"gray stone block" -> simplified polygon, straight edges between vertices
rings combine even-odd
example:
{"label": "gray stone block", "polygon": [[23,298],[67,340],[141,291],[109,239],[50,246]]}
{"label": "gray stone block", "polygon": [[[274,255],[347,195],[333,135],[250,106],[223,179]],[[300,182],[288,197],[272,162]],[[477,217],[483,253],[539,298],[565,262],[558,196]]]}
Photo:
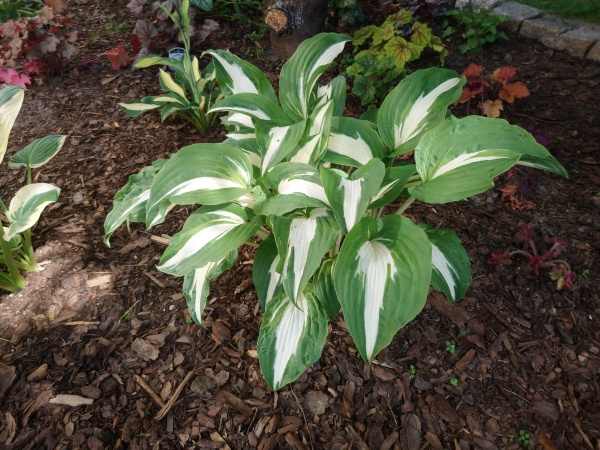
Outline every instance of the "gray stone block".
{"label": "gray stone block", "polygon": [[600,42],[597,42],[589,51],[586,55],[586,58],[596,61],[600,62]]}
{"label": "gray stone block", "polygon": [[586,54],[592,47],[595,43],[600,41],[600,30],[595,30],[590,27],[579,28],[573,29],[564,33],[557,37],[554,48],[558,50],[567,50],[572,55],[578,57],[584,57]]}
{"label": "gray stone block", "polygon": [[506,2],[493,9],[493,12],[498,15],[505,15],[509,17],[509,21],[503,23],[504,27],[513,32],[518,32],[524,20],[537,18],[542,16],[543,11],[529,6],[514,2]]}
{"label": "gray stone block", "polygon": [[519,32],[522,36],[529,38],[536,39],[546,46],[553,49],[559,49],[558,40],[560,36],[573,28],[573,27],[553,16],[548,15],[543,18],[539,18],[528,20],[524,20]]}
{"label": "gray stone block", "polygon": [[472,9],[491,9],[495,8],[507,0],[456,0],[455,8],[459,9],[463,9],[467,8],[471,5]]}

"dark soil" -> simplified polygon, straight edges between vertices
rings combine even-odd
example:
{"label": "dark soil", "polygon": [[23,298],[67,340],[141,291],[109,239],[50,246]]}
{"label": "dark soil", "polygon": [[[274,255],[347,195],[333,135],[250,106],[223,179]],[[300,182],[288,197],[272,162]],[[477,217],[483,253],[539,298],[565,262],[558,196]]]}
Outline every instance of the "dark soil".
{"label": "dark soil", "polygon": [[[71,1],[71,15],[81,31],[80,56],[92,61],[29,88],[11,137],[8,156],[38,137],[58,133],[70,135],[61,152],[35,176],[62,188],[59,202],[44,213],[34,232],[43,271],[27,275],[28,285],[22,292],[0,297],[0,405],[0,448],[177,448],[342,449],[497,448],[600,449],[600,295],[599,247],[600,239],[600,66],[514,35],[485,49],[483,62],[492,70],[507,63],[519,68],[520,79],[532,93],[501,115],[511,123],[530,126],[549,140],[549,150],[569,171],[570,180],[536,171],[536,187],[509,202],[498,188],[465,201],[443,205],[415,205],[408,211],[418,220],[456,230],[472,260],[473,284],[460,304],[449,304],[442,295],[432,293],[423,314],[401,331],[372,367],[363,364],[340,316],[333,324],[322,358],[296,382],[274,394],[262,380],[255,348],[261,316],[251,278],[252,248],[243,248],[236,266],[212,284],[205,315],[206,329],[189,323],[180,281],[157,271],[155,266],[165,247],[160,238],[177,232],[188,212],[183,208],[172,211],[168,223],[151,230],[133,224],[131,235],[124,227],[115,233],[110,249],[102,244],[104,218],[111,207],[113,196],[131,174],[189,143],[221,141],[225,132],[219,124],[203,137],[180,119],[161,123],[157,113],[128,119],[116,103],[159,92],[156,69],[112,71],[106,57],[92,58],[129,39],[128,32],[88,39],[107,24],[105,2]],[[494,278],[487,261],[493,252],[520,247],[519,228],[524,224],[536,227],[538,248],[545,250],[556,237],[568,245],[562,256],[576,273],[573,289],[558,290],[547,270],[535,277],[525,260],[516,260]],[[258,50],[238,23],[224,24],[223,35],[234,52],[246,58]],[[0,186],[4,200],[23,184],[24,174],[2,167]],[[136,20],[125,7],[127,0],[110,1],[115,23]],[[460,71],[480,58],[451,53],[445,66]],[[251,60],[276,81],[281,62],[256,58]],[[76,407],[56,403],[56,395],[73,394]],[[359,115],[359,100],[348,100],[348,115]],[[369,16],[391,13],[394,6],[378,7]],[[520,431],[530,434],[528,446],[518,437]],[[164,419],[155,418],[166,402]],[[268,57],[268,38],[261,43]],[[499,188],[512,181],[499,180]]]}

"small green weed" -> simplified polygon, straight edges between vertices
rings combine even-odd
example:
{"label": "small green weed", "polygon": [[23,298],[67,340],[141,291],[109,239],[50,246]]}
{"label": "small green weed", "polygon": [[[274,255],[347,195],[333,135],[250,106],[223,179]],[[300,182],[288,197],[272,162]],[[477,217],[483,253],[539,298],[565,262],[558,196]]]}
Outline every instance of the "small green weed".
{"label": "small green weed", "polygon": [[410,365],[409,369],[410,373],[409,379],[414,379],[416,376],[416,369],[414,365]]}
{"label": "small green weed", "polygon": [[116,18],[116,14],[114,13],[103,17],[109,22],[103,29],[95,31],[90,34],[90,39],[92,42],[97,40],[104,36],[113,36],[118,34],[122,31],[132,29],[135,27],[135,23],[131,22],[125,22],[115,23],[114,20]]}
{"label": "small green weed", "polygon": [[449,381],[449,382],[453,387],[457,387],[458,385],[458,379],[456,378],[451,378]]}
{"label": "small green weed", "polygon": [[589,269],[584,269],[580,271],[580,274],[582,277],[587,279],[589,275],[590,272]]}
{"label": "small green weed", "polygon": [[469,334],[472,331],[468,328],[460,328],[459,333],[464,336]]}
{"label": "small green weed", "polygon": [[509,441],[512,442],[519,442],[523,444],[524,445],[528,445],[530,441],[530,434],[525,432],[524,430],[520,430],[519,434],[517,435],[508,435]]}
{"label": "small green weed", "polygon": [[455,344],[450,341],[446,341],[446,346],[445,350],[452,354],[454,354],[456,350],[456,344]]}

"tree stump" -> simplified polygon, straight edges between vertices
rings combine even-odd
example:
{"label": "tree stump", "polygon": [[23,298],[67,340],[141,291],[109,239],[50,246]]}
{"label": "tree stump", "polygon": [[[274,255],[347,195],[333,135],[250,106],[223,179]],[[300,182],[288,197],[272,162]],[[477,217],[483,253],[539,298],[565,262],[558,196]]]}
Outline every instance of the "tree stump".
{"label": "tree stump", "polygon": [[284,59],[289,58],[294,52],[301,42],[323,31],[327,12],[327,0],[268,0],[267,4],[265,18],[267,24],[271,29],[271,39],[272,49],[275,55]]}

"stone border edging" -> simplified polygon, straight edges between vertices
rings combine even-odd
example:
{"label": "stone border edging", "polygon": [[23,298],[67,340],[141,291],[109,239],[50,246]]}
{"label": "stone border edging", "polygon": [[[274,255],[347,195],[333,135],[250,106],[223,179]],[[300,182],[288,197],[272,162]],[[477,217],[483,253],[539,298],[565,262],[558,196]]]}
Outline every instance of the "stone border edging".
{"label": "stone border edging", "polygon": [[456,0],[456,8],[463,9],[471,5],[475,8],[483,8],[491,10],[493,14],[509,16],[509,21],[504,24],[509,30],[528,38],[536,39],[546,46],[556,50],[565,50],[573,56],[600,62],[600,25],[592,24],[577,20],[563,19],[535,8],[512,1],[502,0]]}

